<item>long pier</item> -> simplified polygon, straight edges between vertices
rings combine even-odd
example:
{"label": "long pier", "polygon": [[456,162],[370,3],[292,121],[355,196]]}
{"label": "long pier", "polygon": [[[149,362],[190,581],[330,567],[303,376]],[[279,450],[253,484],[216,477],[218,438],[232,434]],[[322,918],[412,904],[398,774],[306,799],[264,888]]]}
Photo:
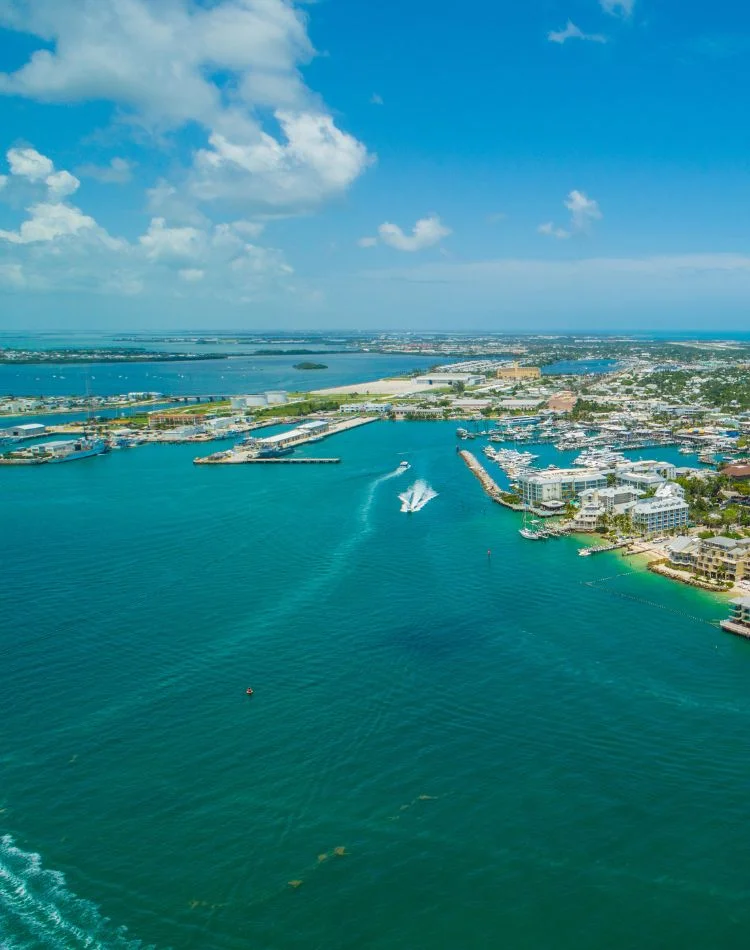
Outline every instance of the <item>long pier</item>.
{"label": "long pier", "polygon": [[579,556],[589,556],[612,551],[630,546],[633,543],[629,540],[626,541],[619,541],[608,544],[589,547],[579,550]]}
{"label": "long pier", "polygon": [[[314,431],[310,433],[292,435],[284,443],[285,448],[295,448],[309,443],[318,442],[331,436],[378,421],[380,417],[374,416],[348,418],[332,423],[328,428],[321,432]],[[194,464],[244,464],[264,461],[293,463],[320,462],[320,459],[258,459],[256,447],[251,447],[247,449],[236,448],[225,453],[215,453],[204,458],[194,458]]]}
{"label": "long pier", "polygon": [[506,507],[516,511],[523,511],[523,505],[513,503],[506,500],[503,496],[503,492],[486,470],[472,453],[466,450],[459,450],[458,453],[464,461],[469,469],[479,481],[487,495],[495,502]]}

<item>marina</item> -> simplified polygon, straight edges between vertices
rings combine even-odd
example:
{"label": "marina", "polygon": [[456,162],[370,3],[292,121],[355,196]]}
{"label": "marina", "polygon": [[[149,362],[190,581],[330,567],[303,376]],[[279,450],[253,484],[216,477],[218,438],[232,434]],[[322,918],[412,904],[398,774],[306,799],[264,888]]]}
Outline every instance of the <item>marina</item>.
{"label": "marina", "polygon": [[523,511],[523,505],[508,501],[504,493],[472,453],[467,450],[459,450],[458,453],[472,473],[480,483],[486,494],[496,503],[516,511]]}

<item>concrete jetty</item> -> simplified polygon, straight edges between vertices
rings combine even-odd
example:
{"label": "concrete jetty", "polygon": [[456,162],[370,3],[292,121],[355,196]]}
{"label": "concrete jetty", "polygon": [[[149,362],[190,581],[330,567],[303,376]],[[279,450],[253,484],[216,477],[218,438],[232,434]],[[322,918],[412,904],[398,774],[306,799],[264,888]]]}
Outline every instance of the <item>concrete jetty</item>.
{"label": "concrete jetty", "polygon": [[502,496],[505,494],[473,454],[466,450],[459,450],[458,454],[461,456],[469,469],[479,481],[487,495],[495,502],[506,507],[516,511],[523,511],[523,505],[512,503]]}
{"label": "concrete jetty", "polygon": [[[303,427],[288,433],[258,440],[258,444],[268,446],[272,443],[279,448],[295,448],[309,443],[321,441],[326,438],[379,420],[377,416],[350,418],[332,422],[321,430],[315,429],[305,431]],[[240,447],[224,453],[215,453],[202,459],[194,459],[194,464],[241,464],[261,462],[261,461],[303,463],[317,461],[313,459],[258,459],[258,445],[246,448]]]}

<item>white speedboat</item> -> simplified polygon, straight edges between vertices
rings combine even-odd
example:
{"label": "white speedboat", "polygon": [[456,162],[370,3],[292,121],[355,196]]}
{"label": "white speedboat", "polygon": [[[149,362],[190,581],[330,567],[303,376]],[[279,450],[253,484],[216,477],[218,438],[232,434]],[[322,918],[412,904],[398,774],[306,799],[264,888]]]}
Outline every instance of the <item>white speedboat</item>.
{"label": "white speedboat", "polygon": [[401,502],[401,512],[408,513],[412,513],[420,511],[427,503],[438,495],[426,481],[420,479],[415,482],[407,491],[397,496]]}
{"label": "white speedboat", "polygon": [[406,460],[402,460],[397,468],[397,472],[400,474],[408,471],[411,467],[410,463]]}

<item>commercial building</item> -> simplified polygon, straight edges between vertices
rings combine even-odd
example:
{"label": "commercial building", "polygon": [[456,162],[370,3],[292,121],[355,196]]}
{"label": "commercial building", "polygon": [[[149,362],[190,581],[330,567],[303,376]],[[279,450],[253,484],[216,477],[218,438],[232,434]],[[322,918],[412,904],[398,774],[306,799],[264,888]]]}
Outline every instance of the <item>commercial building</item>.
{"label": "commercial building", "polygon": [[367,403],[350,403],[344,404],[340,407],[340,411],[344,413],[387,414],[393,408],[391,403],[365,402]]}
{"label": "commercial building", "polygon": [[317,437],[321,437],[329,430],[329,423],[324,420],[312,420],[288,431],[261,438],[253,439],[255,445],[268,448],[281,448],[299,443],[304,440],[311,441]]}
{"label": "commercial building", "polygon": [[185,426],[199,426],[206,422],[206,418],[205,414],[197,413],[173,412],[151,412],[148,416],[149,426],[160,426],[174,428]]}
{"label": "commercial building", "polygon": [[537,408],[540,404],[540,399],[508,398],[499,401],[498,405],[503,409],[516,410],[532,410]]}
{"label": "commercial building", "polygon": [[541,377],[541,368],[534,366],[521,366],[517,361],[512,363],[501,365],[496,372],[499,379],[512,380],[520,380],[537,379]]}
{"label": "commercial building", "polygon": [[27,439],[36,438],[45,434],[47,430],[45,425],[38,423],[28,423],[26,424],[15,425],[4,429],[0,429],[0,438]]}
{"label": "commercial building", "polygon": [[30,450],[34,455],[43,456],[51,456],[55,458],[60,458],[70,454],[80,448],[80,440],[74,439],[58,440],[41,443],[32,446]]}
{"label": "commercial building", "polygon": [[444,409],[437,407],[431,408],[414,406],[406,404],[400,404],[393,407],[393,411],[396,419],[404,419],[427,420],[443,419],[445,415]]}
{"label": "commercial building", "polygon": [[538,507],[549,501],[565,501],[572,500],[588,489],[604,488],[607,484],[607,477],[605,473],[597,469],[573,468],[575,469],[551,469],[546,471],[525,473],[519,476],[518,483],[524,504],[530,507]]}
{"label": "commercial building", "polygon": [[230,404],[233,409],[240,410],[252,408],[263,408],[270,405],[279,405],[288,403],[288,393],[284,391],[270,391],[265,393],[242,395],[230,397]]}
{"label": "commercial building", "polygon": [[426,387],[432,386],[439,387],[450,387],[455,385],[462,384],[467,387],[478,385],[484,381],[485,376],[473,374],[457,372],[453,373],[445,372],[443,373],[437,372],[418,376],[415,380],[415,384],[422,385]]}

